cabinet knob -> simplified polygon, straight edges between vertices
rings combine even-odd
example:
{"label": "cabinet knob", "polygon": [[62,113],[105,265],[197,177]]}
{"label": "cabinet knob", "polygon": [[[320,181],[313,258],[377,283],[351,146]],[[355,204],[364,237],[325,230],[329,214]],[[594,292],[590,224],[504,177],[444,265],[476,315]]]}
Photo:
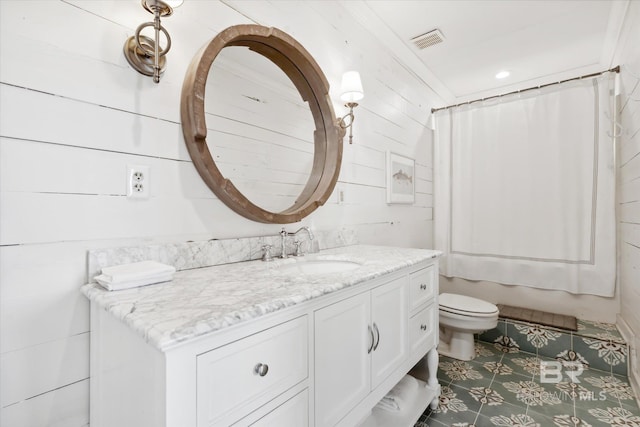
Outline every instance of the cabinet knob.
{"label": "cabinet knob", "polygon": [[424,290],[428,289],[427,288],[426,284],[421,284],[420,287],[420,289]]}
{"label": "cabinet knob", "polygon": [[263,377],[268,373],[269,368],[267,364],[258,363],[254,368],[254,372],[260,376]]}
{"label": "cabinet knob", "polygon": [[420,328],[422,329],[420,330],[426,331],[427,329],[427,325],[423,324],[421,324]]}

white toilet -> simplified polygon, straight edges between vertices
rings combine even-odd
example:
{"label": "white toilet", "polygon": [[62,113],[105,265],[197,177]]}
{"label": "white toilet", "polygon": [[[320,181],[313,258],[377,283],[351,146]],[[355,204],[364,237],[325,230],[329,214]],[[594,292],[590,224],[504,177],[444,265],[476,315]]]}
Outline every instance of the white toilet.
{"label": "white toilet", "polygon": [[439,295],[439,312],[440,340],[438,348],[439,353],[456,359],[466,361],[471,360],[475,357],[474,334],[484,332],[497,326],[499,310],[494,304],[475,298],[456,294],[444,293]]}

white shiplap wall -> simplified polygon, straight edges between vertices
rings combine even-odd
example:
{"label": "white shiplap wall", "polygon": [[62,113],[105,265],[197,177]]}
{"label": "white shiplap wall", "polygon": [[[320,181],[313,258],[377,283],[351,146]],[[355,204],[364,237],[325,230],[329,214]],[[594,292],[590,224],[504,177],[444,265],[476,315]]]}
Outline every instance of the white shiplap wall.
{"label": "white shiplap wall", "polygon": [[636,392],[640,392],[640,317],[640,244],[640,43],[640,2],[630,2],[626,23],[627,35],[620,45],[621,80],[620,111],[619,119],[622,126],[621,136],[618,141],[617,159],[618,239],[618,279],[621,296],[621,323],[630,343],[631,374],[636,386]]}
{"label": "white shiplap wall", "polygon": [[[0,1],[0,6],[0,425],[9,427],[78,426],[88,425],[88,345],[90,332],[88,306],[78,289],[86,280],[86,251],[93,248],[123,246],[154,242],[254,236],[278,232],[280,226],[259,224],[241,218],[219,202],[201,181],[191,163],[182,138],[179,113],[180,90],[185,69],[198,48],[230,24],[253,23],[279,27],[301,42],[319,62],[332,86],[331,97],[336,100],[341,72],[356,68],[362,75],[366,96],[356,111],[353,146],[346,145],[338,187],[344,191],[346,201],[338,205],[336,196],[302,223],[321,229],[349,226],[357,228],[360,242],[430,248],[432,240],[432,133],[426,126],[430,107],[443,104],[423,81],[410,72],[360,24],[351,19],[343,5],[334,2],[188,1],[164,22],[174,41],[168,57],[168,68],[159,85],[131,70],[122,54],[122,45],[138,24],[151,19],[136,0],[82,1]],[[385,151],[391,150],[416,159],[416,202],[413,206],[385,204]],[[129,164],[150,166],[151,198],[147,200],[126,199],[125,171]],[[337,114],[347,111],[336,101]]]}

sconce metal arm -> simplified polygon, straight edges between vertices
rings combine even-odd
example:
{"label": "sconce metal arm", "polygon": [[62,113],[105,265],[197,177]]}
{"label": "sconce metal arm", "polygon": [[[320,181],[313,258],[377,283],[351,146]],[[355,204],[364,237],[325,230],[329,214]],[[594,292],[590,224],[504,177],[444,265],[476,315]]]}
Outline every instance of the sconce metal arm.
{"label": "sconce metal arm", "polygon": [[[169,16],[173,13],[173,9],[168,5],[160,0],[142,0],[143,7],[154,15],[154,21],[141,24],[137,28],[134,36],[130,37],[125,44],[124,51],[125,56],[129,63],[134,69],[142,74],[152,76],[155,83],[159,83],[160,79],[160,75],[164,70],[166,62],[164,57],[169,51],[171,47],[171,38],[168,32],[161,24],[161,17],[165,17]],[[145,27],[153,27],[155,32],[155,40],[140,34]],[[160,32],[164,33],[167,41],[167,45],[164,49],[160,49]],[[154,62],[149,61],[152,57]]]}
{"label": "sconce metal arm", "polygon": [[[352,144],[352,126],[355,119],[353,112],[354,107],[358,106],[358,103],[353,102],[349,102],[344,105],[349,108],[349,113],[344,116],[339,120],[339,124],[342,129],[349,129],[349,144]],[[348,117],[348,123],[346,120]]]}

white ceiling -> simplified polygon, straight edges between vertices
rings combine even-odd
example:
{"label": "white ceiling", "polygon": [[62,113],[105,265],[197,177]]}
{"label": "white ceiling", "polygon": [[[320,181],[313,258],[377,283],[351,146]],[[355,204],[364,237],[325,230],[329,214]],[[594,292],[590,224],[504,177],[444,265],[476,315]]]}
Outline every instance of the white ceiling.
{"label": "white ceiling", "polygon": [[[616,65],[611,63],[629,0],[455,0],[391,1],[365,0],[360,2],[345,2],[345,6],[356,19],[399,56],[401,60],[448,102],[457,103],[548,83],[608,69]],[[410,39],[437,28],[444,34],[444,41],[420,51]],[[508,70],[512,75],[500,81],[494,77],[499,70]]]}

